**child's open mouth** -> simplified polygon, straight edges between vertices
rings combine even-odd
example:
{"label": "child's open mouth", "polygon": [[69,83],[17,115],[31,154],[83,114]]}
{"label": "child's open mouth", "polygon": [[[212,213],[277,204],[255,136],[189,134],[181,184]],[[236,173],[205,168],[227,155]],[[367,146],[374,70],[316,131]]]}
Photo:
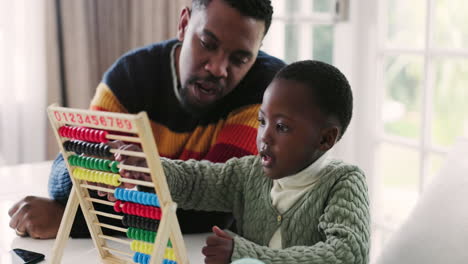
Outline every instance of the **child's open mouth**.
{"label": "child's open mouth", "polygon": [[273,160],[272,156],[267,153],[263,151],[260,154],[262,161],[262,166],[267,168],[271,168],[273,165]]}

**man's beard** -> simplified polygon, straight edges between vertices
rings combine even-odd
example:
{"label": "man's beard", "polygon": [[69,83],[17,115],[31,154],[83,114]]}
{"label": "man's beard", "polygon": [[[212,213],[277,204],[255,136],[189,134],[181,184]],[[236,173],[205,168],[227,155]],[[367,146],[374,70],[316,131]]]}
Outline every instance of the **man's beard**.
{"label": "man's beard", "polygon": [[215,83],[218,87],[218,89],[222,91],[224,88],[220,83],[218,78],[211,76],[208,77],[204,78],[192,77],[180,88],[179,93],[181,101],[182,106],[187,112],[196,117],[200,117],[204,116],[218,105],[219,101],[223,98],[219,98],[219,99],[211,103],[206,105],[202,105],[194,103],[189,100],[189,85],[196,85],[196,82],[200,80],[202,81]]}
{"label": "man's beard", "polygon": [[215,102],[211,104],[202,106],[197,104],[195,104],[189,101],[188,92],[189,89],[186,84],[186,86],[180,88],[179,93],[181,101],[181,105],[183,109],[189,113],[191,115],[197,117],[202,117],[204,116],[214,108],[217,103],[218,102]]}

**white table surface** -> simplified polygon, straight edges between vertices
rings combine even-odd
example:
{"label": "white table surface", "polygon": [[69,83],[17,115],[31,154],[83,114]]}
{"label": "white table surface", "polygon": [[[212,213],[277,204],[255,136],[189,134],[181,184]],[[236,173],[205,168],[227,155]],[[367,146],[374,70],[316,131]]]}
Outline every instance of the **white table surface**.
{"label": "white table surface", "polygon": [[[48,263],[48,259],[51,255],[51,250],[55,240],[39,240],[17,237],[14,231],[9,226],[10,217],[8,215],[9,208],[18,200],[28,195],[42,196],[47,197],[47,181],[51,165],[51,162],[37,163],[6,167],[0,167],[0,264],[8,264],[13,263],[9,252],[14,248],[21,248],[41,253],[45,255],[47,259],[43,263]],[[91,239],[72,239],[70,238],[65,248],[62,263],[99,263],[97,250],[93,247],[93,243]],[[190,263],[203,263],[204,257],[201,253],[201,249],[204,245],[207,234],[197,234],[195,235],[184,235],[184,239],[190,261]]]}

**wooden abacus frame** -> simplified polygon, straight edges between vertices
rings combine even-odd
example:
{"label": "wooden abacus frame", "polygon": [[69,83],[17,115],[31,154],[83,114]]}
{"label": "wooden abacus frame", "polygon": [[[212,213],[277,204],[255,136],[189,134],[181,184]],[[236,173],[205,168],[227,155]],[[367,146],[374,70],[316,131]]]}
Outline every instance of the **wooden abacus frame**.
{"label": "wooden abacus frame", "polygon": [[162,214],[157,233],[149,264],[162,264],[168,239],[170,239],[178,264],[188,264],[187,252],[180,229],[176,214],[177,205],[172,200],[164,173],[147,114],[143,112],[136,114],[126,114],[67,108],[50,105],[48,109],[48,116],[72,180],[73,186],[65,210],[53,249],[51,263],[61,263],[64,248],[68,239],[78,206],[80,205],[93,241],[101,260],[105,263],[134,263],[133,260],[110,253],[113,251],[122,255],[129,255],[121,251],[108,247],[105,240],[113,238],[103,235],[101,226],[106,227],[105,224],[100,224],[95,211],[86,184],[72,176],[73,170],[68,161],[69,154],[62,145],[67,139],[60,135],[59,128],[66,125],[134,134],[138,137],[118,136],[108,136],[109,139],[118,139],[128,142],[140,143],[143,153],[136,152],[128,154],[146,158],[149,171],[153,183],[128,179],[122,179],[122,181],[140,185],[153,186],[158,197]]}

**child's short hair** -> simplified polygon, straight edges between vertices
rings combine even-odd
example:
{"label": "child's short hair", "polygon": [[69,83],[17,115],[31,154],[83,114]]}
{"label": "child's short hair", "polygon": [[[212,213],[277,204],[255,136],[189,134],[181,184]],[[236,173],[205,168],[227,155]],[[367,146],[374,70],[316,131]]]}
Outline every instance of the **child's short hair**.
{"label": "child's short hair", "polygon": [[335,67],[323,62],[311,60],[305,60],[292,63],[284,67],[276,74],[275,79],[293,80],[305,84],[313,93],[314,102],[324,114],[336,117],[341,127],[341,133],[338,138],[338,141],[345,132],[351,120],[353,107],[353,98],[351,88],[345,76]]}

